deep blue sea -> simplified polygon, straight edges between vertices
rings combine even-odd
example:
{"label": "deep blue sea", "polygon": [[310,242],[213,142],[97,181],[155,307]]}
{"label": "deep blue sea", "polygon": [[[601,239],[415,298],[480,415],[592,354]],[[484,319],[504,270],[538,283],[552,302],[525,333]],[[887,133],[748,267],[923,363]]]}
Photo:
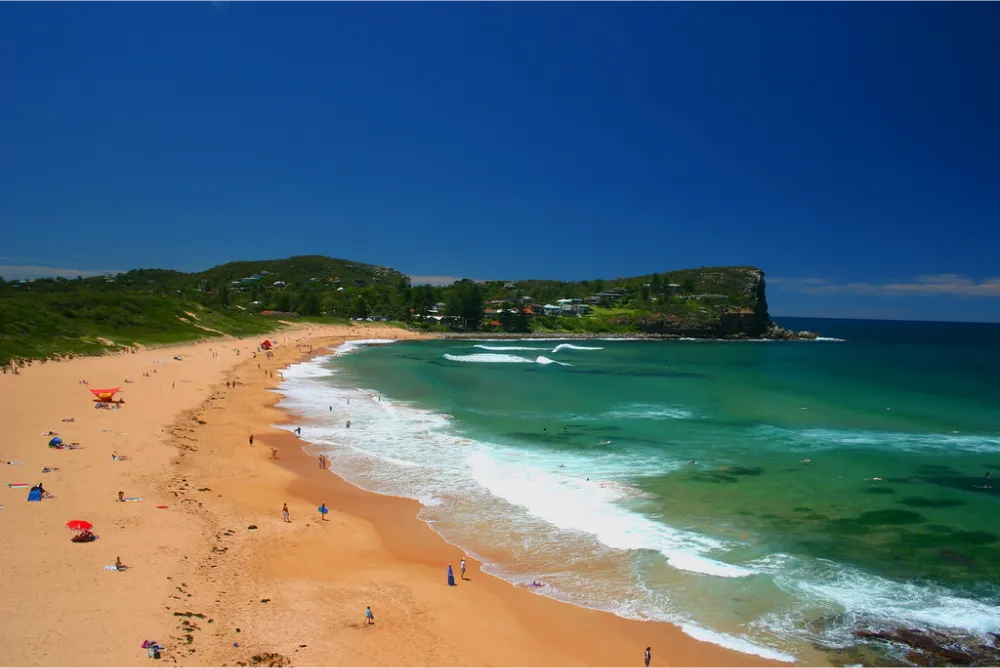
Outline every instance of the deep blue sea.
{"label": "deep blue sea", "polygon": [[480,340],[347,344],[331,354],[287,370],[282,405],[300,415],[311,453],[326,452],[335,471],[365,489],[421,500],[421,517],[438,532],[487,564],[487,570],[514,583],[545,581],[538,593],[628,617],[673,621],[696,637],[767,657],[822,662],[819,650],[855,644],[854,630],[909,625],[976,635],[1000,631],[1000,482],[990,485],[985,472],[1000,472],[1000,325],[775,318],[784,327],[819,331],[820,341],[766,341]]}

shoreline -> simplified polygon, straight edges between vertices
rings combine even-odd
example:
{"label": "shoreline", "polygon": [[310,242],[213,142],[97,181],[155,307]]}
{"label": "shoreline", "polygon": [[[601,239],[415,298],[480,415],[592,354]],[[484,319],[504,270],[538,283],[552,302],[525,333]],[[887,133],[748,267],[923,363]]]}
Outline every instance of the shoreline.
{"label": "shoreline", "polygon": [[747,341],[770,342],[799,341],[842,341],[840,340],[808,333],[807,337],[799,333],[792,332],[782,337],[755,337],[743,335],[711,336],[696,336],[676,334],[653,334],[641,332],[617,333],[563,332],[530,332],[522,333],[500,332],[480,332],[429,332],[426,338],[447,340],[499,341],[504,340],[571,340],[642,341],[687,341],[710,342],[734,342]]}
{"label": "shoreline", "polygon": [[[270,338],[284,341],[272,358],[237,356],[225,348],[237,341],[251,350],[259,337],[175,346],[185,361],[163,363],[152,378],[143,376],[163,349],[111,357],[82,358],[34,367],[16,377],[4,376],[6,403],[2,411],[15,427],[2,447],[3,459],[24,462],[7,470],[33,484],[40,477],[56,498],[26,505],[21,489],[5,491],[3,521],[17,538],[3,556],[11,614],[0,632],[4,665],[130,665],[146,659],[141,641],[154,638],[169,647],[163,658],[179,665],[230,665],[268,652],[299,665],[631,665],[648,645],[653,646],[653,665],[784,665],[695,640],[671,624],[628,620],[539,596],[481,572],[479,563],[469,559],[469,581],[450,589],[444,582],[444,564],[457,564],[463,553],[417,518],[419,502],[367,492],[322,469],[302,448],[304,442],[277,425],[294,423],[294,417],[277,408],[280,369],[318,355],[347,338],[418,338],[395,328],[314,326],[290,329]],[[119,411],[80,411],[91,406],[79,379],[104,387],[98,376],[135,378],[124,388],[127,404]],[[90,545],[71,544],[64,522],[77,518],[92,520],[101,539]],[[85,444],[80,451],[47,452],[38,434],[48,428]],[[118,556],[134,568],[122,574],[102,570]],[[146,500],[118,505],[113,499],[118,488]],[[325,502],[331,510],[328,523],[317,520],[316,505]],[[377,624],[365,629],[362,613],[371,604]],[[282,522],[280,508],[288,502],[293,522]],[[111,462],[110,451],[129,454],[128,462]],[[36,467],[54,465],[60,470],[41,475]],[[228,379],[240,379],[235,389],[224,386]],[[76,413],[76,423],[58,422]]]}

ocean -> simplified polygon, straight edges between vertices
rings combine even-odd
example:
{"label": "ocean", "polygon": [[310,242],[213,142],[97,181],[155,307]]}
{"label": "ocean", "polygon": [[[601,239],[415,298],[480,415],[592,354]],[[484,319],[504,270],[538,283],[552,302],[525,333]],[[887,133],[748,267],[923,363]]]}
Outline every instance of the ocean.
{"label": "ocean", "polygon": [[988,486],[987,470],[1000,475],[1000,325],[775,318],[780,326],[821,332],[818,341],[463,340],[349,344],[286,371],[281,405],[298,415],[309,453],[328,455],[333,470],[364,489],[417,499],[424,505],[419,516],[442,536],[484,562],[487,571],[516,584],[541,580],[537,593],[631,618],[671,621],[699,639],[777,660],[822,661],[823,652],[855,646],[855,630],[909,626],[940,629],[974,639],[1000,630],[1000,536],[993,513],[1000,511],[1000,481]]}

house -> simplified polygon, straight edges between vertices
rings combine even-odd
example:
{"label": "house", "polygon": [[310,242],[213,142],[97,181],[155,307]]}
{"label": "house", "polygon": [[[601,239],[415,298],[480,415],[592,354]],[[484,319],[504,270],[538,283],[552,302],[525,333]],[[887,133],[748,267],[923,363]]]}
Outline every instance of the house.
{"label": "house", "polygon": [[273,284],[274,287],[279,288],[284,288],[287,284],[283,281],[278,280],[280,281],[275,281]]}
{"label": "house", "polygon": [[682,290],[681,289],[681,285],[672,283],[671,283],[666,286],[670,291],[674,291],[674,292]]}
{"label": "house", "polygon": [[556,305],[546,304],[543,308],[544,315],[549,316],[557,316],[561,315],[562,311],[561,307]]}
{"label": "house", "polygon": [[511,290],[515,289],[515,284],[512,282],[505,282],[503,286],[504,290]]}
{"label": "house", "polygon": [[532,296],[523,296],[519,299],[524,303],[530,303],[534,301]]}
{"label": "house", "polygon": [[592,308],[585,304],[580,304],[577,308],[577,312],[581,315],[588,314],[592,312]]}

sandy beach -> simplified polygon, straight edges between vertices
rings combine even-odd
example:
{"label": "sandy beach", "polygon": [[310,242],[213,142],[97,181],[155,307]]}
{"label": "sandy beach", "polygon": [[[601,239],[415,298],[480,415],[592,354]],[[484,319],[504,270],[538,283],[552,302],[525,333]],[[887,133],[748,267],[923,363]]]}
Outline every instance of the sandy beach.
{"label": "sandy beach", "polygon": [[[161,660],[182,665],[236,665],[435,665],[642,665],[644,647],[652,646],[652,666],[742,666],[781,665],[694,640],[670,624],[633,621],[561,603],[486,575],[470,560],[467,580],[448,588],[444,569],[464,556],[416,518],[417,502],[364,492],[319,467],[293,434],[273,426],[295,419],[274,406],[281,369],[351,338],[410,338],[416,335],[396,328],[297,326],[271,336],[278,345],[272,358],[251,355],[262,338],[221,340],[105,357],[33,365],[18,376],[1,375],[3,430],[0,434],[0,520],[7,541],[0,557],[7,610],[0,625],[0,662],[4,665],[135,665],[150,662],[140,644],[153,639],[168,647]],[[120,387],[126,403],[114,411],[95,409],[89,388]],[[97,541],[77,545],[65,523],[76,518],[93,522]],[[27,504],[28,489],[7,483],[40,483],[54,498]],[[48,449],[51,431],[82,449]],[[131,567],[123,573],[105,569],[118,558]],[[365,624],[365,606],[372,606],[375,624]],[[321,522],[317,507],[325,502],[329,520]],[[118,491],[141,500],[118,503]],[[124,462],[112,460],[112,453],[129,456]],[[292,522],[281,519],[285,502]]]}

